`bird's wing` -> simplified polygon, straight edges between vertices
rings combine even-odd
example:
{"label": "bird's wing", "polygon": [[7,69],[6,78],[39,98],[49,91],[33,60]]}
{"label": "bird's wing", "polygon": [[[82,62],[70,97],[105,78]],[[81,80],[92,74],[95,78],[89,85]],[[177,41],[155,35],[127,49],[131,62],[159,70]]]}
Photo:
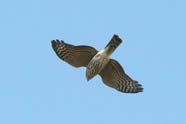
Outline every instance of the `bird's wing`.
{"label": "bird's wing", "polygon": [[98,51],[94,48],[89,46],[75,46],[70,44],[64,43],[64,41],[60,40],[62,41],[56,40],[52,40],[52,45],[53,49],[59,58],[60,58],[71,65],[75,67],[79,67],[83,66],[85,67],[87,66],[89,62],[97,52]]}
{"label": "bird's wing", "polygon": [[99,75],[101,76],[104,83],[105,84],[109,86],[118,90],[119,91],[127,93],[134,93],[143,92],[143,89],[141,84],[138,84],[138,82],[134,80],[131,79],[124,71],[122,67],[116,60],[112,59],[111,58],[109,62],[101,72]]}

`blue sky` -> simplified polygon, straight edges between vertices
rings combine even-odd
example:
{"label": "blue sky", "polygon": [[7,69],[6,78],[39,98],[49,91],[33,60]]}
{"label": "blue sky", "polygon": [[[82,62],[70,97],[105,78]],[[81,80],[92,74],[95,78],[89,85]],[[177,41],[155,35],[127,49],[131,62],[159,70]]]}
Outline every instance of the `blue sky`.
{"label": "blue sky", "polygon": [[[96,0],[92,1],[88,0],[80,0],[76,1],[68,0],[15,0],[0,1],[0,13],[1,17],[0,22],[0,32],[1,36],[0,55],[1,59],[0,80],[0,123],[3,124],[84,124],[93,124],[97,123],[108,124],[122,123],[139,124],[182,124],[186,123],[186,94],[185,90],[186,86],[186,13],[186,1],[182,0],[160,0],[152,1],[142,0],[138,1],[130,0]],[[93,46],[99,50],[103,49],[114,34],[118,34],[123,40],[123,42],[111,57],[117,59],[124,68],[127,74],[142,84],[145,92],[137,94],[127,94],[121,93],[104,85],[98,75],[87,83],[85,76],[85,68],[75,68],[60,60],[55,54],[51,46],[51,40],[56,39],[62,39],[69,44],[79,45],[83,44]]]}

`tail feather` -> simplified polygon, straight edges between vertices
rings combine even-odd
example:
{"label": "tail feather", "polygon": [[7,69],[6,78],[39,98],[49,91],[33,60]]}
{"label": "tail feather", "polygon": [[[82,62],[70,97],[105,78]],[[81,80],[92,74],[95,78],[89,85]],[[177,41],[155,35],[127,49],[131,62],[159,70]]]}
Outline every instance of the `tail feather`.
{"label": "tail feather", "polygon": [[108,48],[108,52],[111,53],[122,43],[122,39],[117,35],[115,34],[112,38],[110,42],[109,42],[105,48]]}

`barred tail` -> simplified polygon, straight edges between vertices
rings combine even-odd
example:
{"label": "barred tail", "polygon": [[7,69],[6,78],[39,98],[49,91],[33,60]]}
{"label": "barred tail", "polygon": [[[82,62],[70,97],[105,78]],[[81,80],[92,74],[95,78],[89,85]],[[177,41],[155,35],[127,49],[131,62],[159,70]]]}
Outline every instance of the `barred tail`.
{"label": "barred tail", "polygon": [[106,49],[108,49],[108,53],[111,54],[113,51],[114,53],[114,51],[120,44],[121,42],[122,44],[122,39],[117,35],[115,34],[112,38],[110,42],[109,42],[105,48]]}

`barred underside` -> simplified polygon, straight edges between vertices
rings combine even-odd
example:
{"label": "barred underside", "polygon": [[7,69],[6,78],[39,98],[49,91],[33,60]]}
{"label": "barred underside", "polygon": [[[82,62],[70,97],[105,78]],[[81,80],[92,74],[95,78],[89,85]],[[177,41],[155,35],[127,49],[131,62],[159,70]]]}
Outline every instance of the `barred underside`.
{"label": "barred underside", "polygon": [[100,55],[101,56],[97,56],[95,55],[91,61],[89,63],[86,70],[86,76],[87,80],[88,80],[92,79],[95,75],[99,74],[104,67],[105,67],[109,60],[109,58],[104,57]]}

